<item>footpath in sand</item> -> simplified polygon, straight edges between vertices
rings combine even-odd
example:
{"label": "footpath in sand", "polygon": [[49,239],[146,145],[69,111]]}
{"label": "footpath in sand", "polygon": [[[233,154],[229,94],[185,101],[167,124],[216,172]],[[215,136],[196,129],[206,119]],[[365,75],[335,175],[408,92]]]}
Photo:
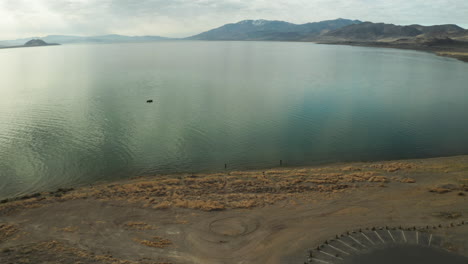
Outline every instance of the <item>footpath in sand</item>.
{"label": "footpath in sand", "polygon": [[[416,239],[415,243],[436,243],[445,250],[468,257],[468,156],[443,158],[365,163],[354,163],[302,168],[280,168],[257,171],[235,171],[212,174],[194,174],[160,175],[73,189],[60,189],[54,192],[33,194],[28,196],[0,201],[0,263],[129,263],[204,263],[296,263],[313,262],[318,253],[310,251],[341,237],[368,232],[369,242],[378,243],[386,239],[408,241]],[[391,235],[383,238],[383,233]]]}

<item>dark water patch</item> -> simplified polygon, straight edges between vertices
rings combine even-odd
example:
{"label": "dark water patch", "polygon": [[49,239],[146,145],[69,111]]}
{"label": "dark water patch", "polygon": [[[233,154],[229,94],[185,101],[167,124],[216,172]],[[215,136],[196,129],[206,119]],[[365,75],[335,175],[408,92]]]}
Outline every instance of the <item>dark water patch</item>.
{"label": "dark water patch", "polygon": [[413,245],[395,245],[393,246],[381,249],[373,249],[372,251],[347,258],[344,262],[346,264],[373,264],[377,263],[382,264],[413,264],[417,263],[432,264],[468,264],[468,258],[448,252],[444,250],[432,247],[428,247]]}

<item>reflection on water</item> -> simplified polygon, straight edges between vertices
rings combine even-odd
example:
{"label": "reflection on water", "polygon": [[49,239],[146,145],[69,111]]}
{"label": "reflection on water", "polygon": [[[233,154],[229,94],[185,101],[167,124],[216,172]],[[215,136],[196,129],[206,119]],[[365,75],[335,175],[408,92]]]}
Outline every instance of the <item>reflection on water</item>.
{"label": "reflection on water", "polygon": [[[0,50],[0,61],[0,197],[60,187],[139,175],[183,171],[220,170],[227,162],[230,169],[258,168],[276,166],[281,158],[286,165],[302,165],[338,161],[388,159],[468,154],[468,100],[466,84],[468,80],[468,64],[419,52],[382,49],[318,45],[307,43],[241,42],[165,42],[144,44],[100,45],[83,45]],[[153,104],[144,103],[150,98],[155,100]]]}

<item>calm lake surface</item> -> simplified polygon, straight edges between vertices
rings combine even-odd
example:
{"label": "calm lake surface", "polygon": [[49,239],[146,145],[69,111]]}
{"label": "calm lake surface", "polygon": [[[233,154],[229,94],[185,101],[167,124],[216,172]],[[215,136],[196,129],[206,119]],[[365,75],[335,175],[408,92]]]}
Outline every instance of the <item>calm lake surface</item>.
{"label": "calm lake surface", "polygon": [[[468,63],[415,51],[278,42],[164,42],[160,43],[97,45],[78,45],[0,50],[0,198],[39,191],[141,175],[177,172],[222,171],[226,162],[229,169],[267,168],[277,166],[281,159],[286,166],[307,165],[331,162],[412,158],[468,154]],[[154,104],[147,104],[146,99],[154,99]]]}

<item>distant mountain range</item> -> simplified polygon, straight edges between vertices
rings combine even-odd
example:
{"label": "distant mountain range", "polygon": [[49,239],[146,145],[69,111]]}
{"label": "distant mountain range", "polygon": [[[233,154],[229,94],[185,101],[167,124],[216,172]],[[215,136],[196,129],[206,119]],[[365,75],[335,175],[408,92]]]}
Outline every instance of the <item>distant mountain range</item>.
{"label": "distant mountain range", "polygon": [[403,26],[381,23],[364,22],[359,24],[351,25],[325,33],[313,39],[314,42],[325,44],[332,44],[361,46],[380,47],[419,50],[432,52],[442,56],[446,56],[456,58],[468,62],[468,30],[455,25],[443,25],[427,26],[415,25]]}
{"label": "distant mountain range", "polygon": [[340,19],[318,22],[302,24],[297,24],[281,21],[257,20],[246,20],[231,24],[227,24],[218,28],[213,29],[188,38],[188,40],[255,40],[286,41],[298,41],[312,38],[343,27],[360,23],[362,22],[358,20]]}
{"label": "distant mountain range", "polygon": [[[239,41],[246,40],[269,41],[362,41],[394,41],[400,39],[417,38],[421,39],[426,38],[450,38],[463,41],[468,41],[468,31],[456,25],[442,25],[428,26],[414,25],[402,26],[382,23],[362,22],[358,20],[343,19],[338,19],[302,24],[295,24],[283,21],[267,20],[246,20],[236,23],[228,24],[193,36],[181,39],[174,39],[157,36],[138,36],[108,35],[86,37],[82,36],[51,35],[41,38],[44,42],[66,44],[77,43],[119,43],[142,42],[149,42],[169,40],[234,40]],[[0,41],[0,46],[13,46],[22,45],[26,42],[32,39],[40,39],[36,37],[13,40]]]}
{"label": "distant mountain range", "polygon": [[[39,38],[46,42],[51,43],[69,44],[80,43],[120,43],[143,42],[150,42],[168,40],[171,38],[167,38],[158,36],[128,36],[118,35],[112,34],[114,35],[91,36],[91,37],[76,36],[56,35],[51,35],[41,38]],[[32,38],[26,38],[14,40],[0,41],[0,46],[13,46],[22,45],[26,42],[33,39],[39,39],[37,36]]]}
{"label": "distant mountain range", "polygon": [[[157,36],[134,36],[108,35],[87,37],[77,36],[52,35],[41,38],[44,42],[65,44],[78,43],[115,43],[148,42],[171,40],[212,40],[235,41],[307,41],[325,44],[337,44],[412,49],[430,51],[441,55],[454,57],[468,61],[468,30],[455,25],[436,25],[432,26],[412,25],[401,26],[392,24],[365,22],[341,18],[333,20],[302,24],[295,24],[283,21],[261,20],[246,20],[226,25],[189,37],[181,39],[174,39]],[[6,46],[22,46],[26,42],[36,38],[28,38],[9,41],[0,41],[0,48],[6,48]]]}
{"label": "distant mountain range", "polygon": [[394,41],[403,38],[405,39],[412,38],[464,38],[468,35],[468,31],[456,25],[447,25],[425,26],[418,25],[400,26],[391,24],[379,23],[365,22],[363,23],[351,25],[328,32],[325,34],[321,35],[319,39],[357,41]]}
{"label": "distant mountain range", "polygon": [[449,38],[462,41],[468,41],[468,31],[456,25],[442,25],[428,26],[414,25],[402,26],[382,23],[362,22],[358,20],[340,19],[304,24],[294,24],[282,21],[256,20],[245,20],[237,23],[225,25],[199,34],[185,39],[192,40],[239,40],[304,41],[358,41],[363,42],[404,40],[413,39],[438,39]]}

